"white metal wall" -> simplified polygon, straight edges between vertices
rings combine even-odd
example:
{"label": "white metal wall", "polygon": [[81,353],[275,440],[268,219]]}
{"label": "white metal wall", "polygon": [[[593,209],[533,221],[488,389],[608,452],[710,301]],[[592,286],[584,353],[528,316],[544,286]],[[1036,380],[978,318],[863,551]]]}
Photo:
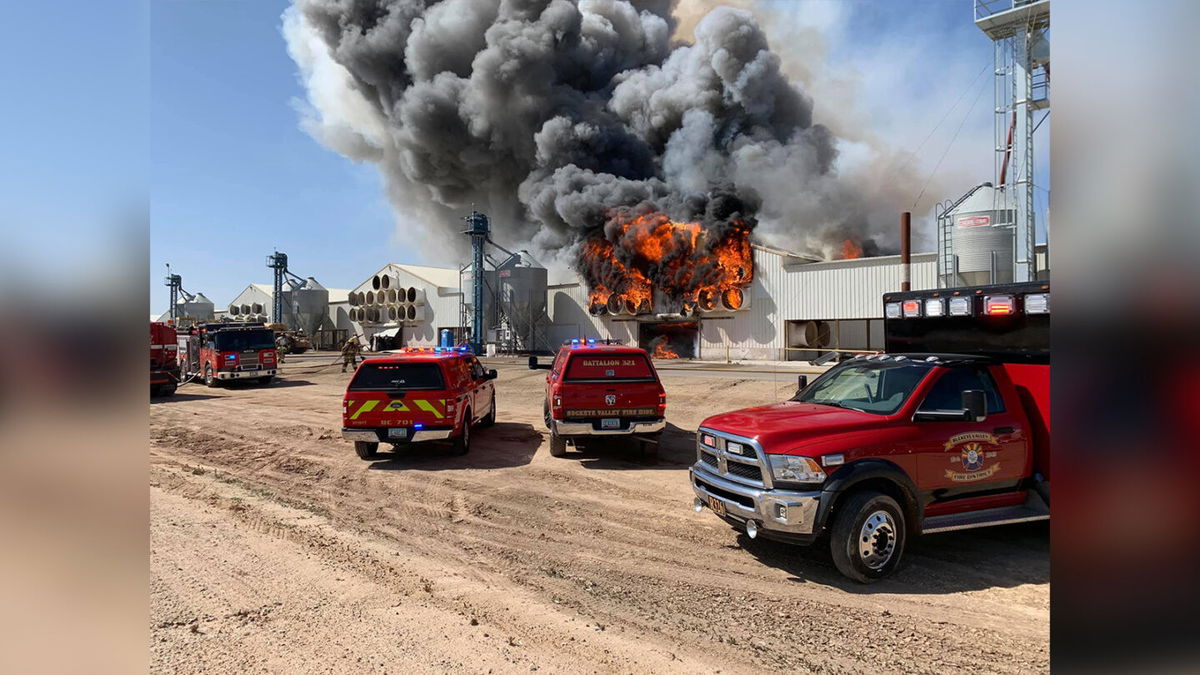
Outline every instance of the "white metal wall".
{"label": "white metal wall", "polygon": [[[882,294],[900,289],[901,275],[900,256],[892,256],[814,263],[805,263],[785,255],[755,248],[755,280],[751,287],[751,305],[747,310],[731,314],[733,318],[701,320],[700,359],[782,359],[785,345],[784,327],[787,320],[821,320],[882,318]],[[936,253],[912,255],[911,277],[913,290],[936,287]]]}
{"label": "white metal wall", "polygon": [[[373,292],[372,281],[376,275],[389,275],[403,287],[414,287],[424,292],[425,307],[419,309],[417,325],[402,327],[405,343],[411,346],[437,346],[439,329],[443,327],[455,327],[459,325],[459,290],[439,287],[416,276],[396,265],[390,264],[369,276],[351,291],[355,293]],[[374,324],[349,321],[348,316],[339,316],[338,327],[350,328],[352,334],[363,336],[368,344],[372,335],[380,331],[399,326],[400,322],[386,322]]]}

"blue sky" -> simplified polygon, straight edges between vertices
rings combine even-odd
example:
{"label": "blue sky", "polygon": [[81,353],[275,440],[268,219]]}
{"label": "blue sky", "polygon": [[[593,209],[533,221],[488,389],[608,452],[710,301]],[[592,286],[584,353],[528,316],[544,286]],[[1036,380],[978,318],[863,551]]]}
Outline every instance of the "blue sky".
{"label": "blue sky", "polygon": [[288,254],[293,272],[315,277],[328,287],[348,287],[387,262],[421,262],[417,251],[388,247],[393,218],[382,196],[381,183],[373,167],[356,165],[320,146],[298,127],[293,101],[304,95],[278,29],[287,1],[232,1],[169,0],[152,3],[150,28],[152,146],[151,307],[157,310],[166,306],[166,290],[160,282],[168,262],[183,278],[185,290],[204,293],[221,308],[250,282],[271,282],[265,259],[275,248]]}
{"label": "blue sky", "polygon": [[[314,276],[328,287],[350,287],[387,262],[423,263],[419,249],[400,246],[393,236],[396,220],[383,197],[382,184],[373,166],[355,164],[321,146],[299,128],[295,102],[305,95],[279,29],[286,0],[163,0],[149,4],[150,101],[147,114],[133,109],[126,125],[148,120],[151,129],[149,175],[151,194],[150,285],[153,311],[165,310],[164,263],[170,263],[190,292],[203,292],[220,308],[251,282],[270,282],[264,258],[276,248],[288,254],[294,272]],[[991,58],[990,42],[970,22],[970,3],[965,0],[930,2],[774,2],[792,22],[819,28],[826,36],[825,64],[832,74],[822,86],[834,94],[852,96],[855,112],[836,110],[842,98],[819,98],[817,114],[843,114],[899,149],[914,150],[964,91],[966,97],[927,142],[911,170],[924,176],[942,154],[980,87],[986,87],[943,164],[945,199],[991,177],[991,93],[987,75],[971,86],[972,79]]]}

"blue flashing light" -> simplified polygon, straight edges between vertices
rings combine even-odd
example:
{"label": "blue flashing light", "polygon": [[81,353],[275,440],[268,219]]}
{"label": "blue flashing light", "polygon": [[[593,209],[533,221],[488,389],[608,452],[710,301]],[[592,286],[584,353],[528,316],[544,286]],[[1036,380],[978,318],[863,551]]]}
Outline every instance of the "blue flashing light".
{"label": "blue flashing light", "polygon": [[236,360],[236,355],[232,354],[227,354],[225,357],[226,360]]}
{"label": "blue flashing light", "polygon": [[421,423],[416,423],[412,426],[418,430],[423,428],[423,424]]}

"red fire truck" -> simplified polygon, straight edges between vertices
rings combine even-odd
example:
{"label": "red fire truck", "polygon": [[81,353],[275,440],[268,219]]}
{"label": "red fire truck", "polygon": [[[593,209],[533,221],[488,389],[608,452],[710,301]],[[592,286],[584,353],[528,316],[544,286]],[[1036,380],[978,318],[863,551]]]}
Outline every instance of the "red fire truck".
{"label": "red fire truck", "polygon": [[180,371],[177,355],[177,335],[173,326],[163,322],[150,322],[150,396],[170,396],[174,394],[180,379]]}
{"label": "red fire truck", "polygon": [[202,378],[206,386],[213,387],[222,382],[236,380],[254,380],[261,384],[269,384],[277,373],[277,355],[273,332],[260,323],[246,322],[205,323],[194,327],[187,334],[179,336],[178,340],[183,376]]}
{"label": "red fire truck", "polygon": [[888,294],[884,297],[886,353],[844,360],[810,384],[802,377],[797,395],[785,402],[720,414],[705,419],[697,433],[697,460],[690,471],[697,512],[708,509],[747,535],[804,545],[827,543],[839,572],[864,584],[889,575],[898,567],[907,541],[913,536],[1049,518],[1050,443],[1049,362],[1049,284],[1031,283]]}

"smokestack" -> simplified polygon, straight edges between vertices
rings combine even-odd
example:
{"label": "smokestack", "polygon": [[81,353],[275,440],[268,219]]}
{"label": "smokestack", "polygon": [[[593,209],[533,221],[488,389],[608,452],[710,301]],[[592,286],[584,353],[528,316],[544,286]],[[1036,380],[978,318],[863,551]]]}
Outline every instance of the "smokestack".
{"label": "smokestack", "polygon": [[899,289],[903,292],[911,291],[911,212],[906,211],[901,214],[900,233],[901,288]]}

